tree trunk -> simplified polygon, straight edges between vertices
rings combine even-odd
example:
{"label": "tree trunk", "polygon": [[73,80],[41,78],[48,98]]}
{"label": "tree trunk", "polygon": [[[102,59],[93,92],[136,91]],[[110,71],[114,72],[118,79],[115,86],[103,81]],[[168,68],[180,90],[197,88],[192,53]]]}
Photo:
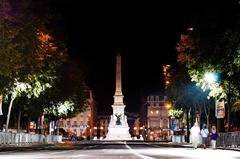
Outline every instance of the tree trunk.
{"label": "tree trunk", "polygon": [[228,112],[227,116],[227,120],[228,126],[227,131],[229,132],[230,131],[231,123],[231,97],[230,92],[231,94],[230,89],[230,81],[229,83],[229,88],[228,92],[229,90],[228,94],[227,99],[228,97],[227,101],[228,99],[227,104],[228,102],[228,109],[227,114]]}
{"label": "tree trunk", "polygon": [[44,134],[44,115],[41,115],[40,118],[40,134]]}
{"label": "tree trunk", "polygon": [[57,127],[57,135],[59,135],[59,120],[56,121],[56,127],[57,125],[56,129]]}
{"label": "tree trunk", "polygon": [[53,124],[53,129],[52,127],[53,131],[52,130],[51,135],[55,135],[55,133],[56,121],[54,119]]}
{"label": "tree trunk", "polygon": [[189,111],[190,110],[186,109],[187,113],[186,111],[187,114],[186,115],[187,120],[186,118],[187,122],[187,138],[186,140],[189,144],[189,134],[190,136],[189,129]]}
{"label": "tree trunk", "polygon": [[20,132],[21,118],[21,110],[19,109],[18,115],[17,128],[17,132],[19,133]]}
{"label": "tree trunk", "polygon": [[31,132],[30,131],[30,129],[29,126],[30,128],[31,117],[28,117],[27,128],[27,133]]}
{"label": "tree trunk", "polygon": [[6,125],[6,132],[8,132],[9,121],[10,119],[11,111],[13,102],[15,98],[11,98],[11,100],[9,106],[7,118]]}
{"label": "tree trunk", "polygon": [[4,118],[3,116],[0,116],[0,131],[2,128],[2,126]]}
{"label": "tree trunk", "polygon": [[194,124],[194,113],[191,108],[190,112],[191,116],[191,128]]}
{"label": "tree trunk", "polygon": [[210,119],[211,107],[211,103],[208,102],[208,108],[207,121],[207,127],[210,128],[210,122],[209,119],[210,121],[209,117]]}
{"label": "tree trunk", "polygon": [[197,118],[198,116],[199,127],[200,127],[202,123],[201,124],[201,119],[202,109],[202,105],[200,103],[198,106],[199,111],[198,109],[198,112],[197,116],[198,114]]}
{"label": "tree trunk", "polygon": [[36,125],[35,129],[35,133],[37,134],[41,133],[39,131],[39,124],[40,126],[39,122],[39,118],[38,117],[35,121]]}
{"label": "tree trunk", "polygon": [[0,95],[0,115],[3,115],[2,108],[3,95]]}
{"label": "tree trunk", "polygon": [[[13,121],[14,124],[11,125],[15,128],[17,128],[18,120],[18,115],[17,114],[13,114],[11,121]],[[13,111],[14,113],[14,110]]]}
{"label": "tree trunk", "polygon": [[210,112],[210,108],[211,104],[210,106],[209,101],[207,106],[205,102],[203,104],[204,111],[206,118],[206,123],[207,121],[206,125],[207,123],[207,128],[209,128],[209,118]]}

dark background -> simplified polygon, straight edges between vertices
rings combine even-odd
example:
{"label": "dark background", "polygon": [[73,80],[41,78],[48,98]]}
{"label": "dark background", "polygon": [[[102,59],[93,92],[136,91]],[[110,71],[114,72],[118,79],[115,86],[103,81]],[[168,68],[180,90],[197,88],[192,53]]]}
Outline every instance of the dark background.
{"label": "dark background", "polygon": [[135,3],[122,2],[108,3],[83,3],[76,0],[53,0],[49,1],[52,12],[61,14],[61,18],[56,29],[61,36],[67,37],[67,46],[71,56],[78,62],[85,73],[87,85],[94,91],[97,103],[98,111],[112,111],[113,97],[115,89],[115,62],[117,51],[122,55],[122,88],[127,111],[134,112],[139,111],[142,97],[151,93],[164,92],[162,68],[164,64],[175,64],[177,54],[175,48],[181,34],[194,24],[197,18],[214,18],[223,13],[225,4],[221,1],[216,2],[212,1],[168,1],[170,2],[159,1],[156,3],[135,1]]}

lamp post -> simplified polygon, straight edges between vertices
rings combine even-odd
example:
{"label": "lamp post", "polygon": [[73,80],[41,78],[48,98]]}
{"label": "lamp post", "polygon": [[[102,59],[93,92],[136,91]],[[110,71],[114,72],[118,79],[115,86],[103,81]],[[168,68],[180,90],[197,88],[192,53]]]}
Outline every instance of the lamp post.
{"label": "lamp post", "polygon": [[100,139],[103,139],[104,135],[103,137],[103,128],[104,130],[103,126],[100,126]]}
{"label": "lamp post", "polygon": [[140,127],[140,140],[144,140],[145,136],[145,134],[144,129],[145,129],[144,125]]}
{"label": "lamp post", "polygon": [[[215,88],[219,87],[218,82],[219,78],[218,80],[218,75],[214,72],[207,72],[204,77],[205,80],[210,86],[214,86]],[[217,98],[215,95],[214,99],[215,103],[215,115],[217,119],[217,132],[219,132],[220,128],[220,118],[221,118],[225,117],[221,115],[220,117],[218,107],[219,103]]]}
{"label": "lamp post", "polygon": [[[168,138],[171,134],[171,130],[172,124],[171,125],[172,121],[172,120],[170,116],[169,117],[169,113],[168,116]],[[172,106],[170,103],[166,103],[165,106],[165,107],[167,111],[167,112],[168,114],[170,110]]]}

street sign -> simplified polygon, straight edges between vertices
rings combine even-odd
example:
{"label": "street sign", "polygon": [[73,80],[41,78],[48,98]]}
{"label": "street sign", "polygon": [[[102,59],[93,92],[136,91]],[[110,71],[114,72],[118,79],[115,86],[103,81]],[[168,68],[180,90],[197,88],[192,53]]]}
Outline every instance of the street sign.
{"label": "street sign", "polygon": [[225,116],[225,107],[224,100],[220,101],[216,100],[215,113],[216,118],[224,118]]}

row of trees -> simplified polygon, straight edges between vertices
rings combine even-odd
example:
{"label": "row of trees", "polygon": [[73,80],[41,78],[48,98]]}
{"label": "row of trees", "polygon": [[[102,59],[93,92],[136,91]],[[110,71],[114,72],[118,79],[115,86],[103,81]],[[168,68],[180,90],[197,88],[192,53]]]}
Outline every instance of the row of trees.
{"label": "row of trees", "polygon": [[[50,27],[54,23],[53,16],[47,13],[39,15],[34,11],[33,1],[29,0],[13,1],[3,0],[0,6],[0,58],[0,87],[1,107],[3,107],[3,115],[1,119],[1,126],[6,118],[6,131],[8,131],[9,122],[11,117],[12,107],[15,111],[13,115],[18,116],[18,128],[20,128],[20,123],[22,116],[28,120],[26,121],[37,120],[42,114],[50,120],[56,120],[60,118],[69,117],[84,109],[84,101],[85,101],[83,92],[84,88],[84,84],[81,72],[68,55],[68,51],[65,44],[56,38]],[[5,106],[5,105],[8,105],[8,111]],[[41,6],[39,3],[37,7]]]}
{"label": "row of trees", "polygon": [[[235,19],[231,17],[232,21],[227,24],[224,18],[222,21],[216,21],[204,19],[200,19],[189,28],[186,32],[182,34],[178,43],[177,44],[176,49],[178,53],[178,66],[176,66],[172,73],[172,84],[167,89],[168,94],[178,107],[191,108],[198,106],[197,112],[201,115],[201,107],[205,114],[208,123],[209,123],[210,107],[213,98],[223,99],[227,105],[227,115],[226,122],[228,125],[228,131],[230,130],[232,123],[231,117],[232,111],[235,111],[234,115],[238,115],[240,108],[239,100],[240,98],[240,78],[239,74],[240,68],[240,39],[239,20],[236,15]],[[221,78],[216,83],[218,84],[213,87],[204,78],[207,72],[218,73]],[[221,18],[216,15],[216,19]]]}

